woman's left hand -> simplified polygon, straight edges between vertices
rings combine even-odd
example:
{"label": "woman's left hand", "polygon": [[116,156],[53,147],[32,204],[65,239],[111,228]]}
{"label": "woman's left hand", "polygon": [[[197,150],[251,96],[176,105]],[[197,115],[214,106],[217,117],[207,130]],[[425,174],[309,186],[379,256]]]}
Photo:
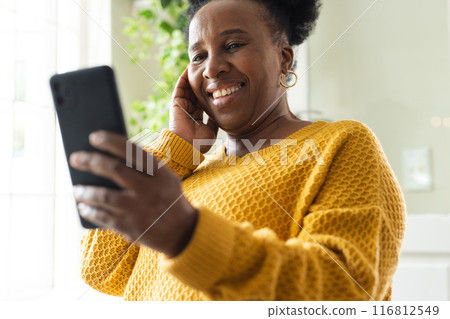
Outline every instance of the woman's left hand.
{"label": "woman's left hand", "polygon": [[[95,147],[114,155],[114,157],[95,152],[77,152],[70,155],[70,166],[83,171],[87,171],[111,180],[117,184],[123,190],[116,190],[104,187],[78,185],[74,186],[74,194],[82,217],[99,226],[116,230],[124,235],[128,240],[142,244],[164,253],[169,257],[174,257],[182,251],[189,241],[195,227],[197,216],[197,211],[182,194],[180,179],[165,167],[158,168],[158,162],[152,155],[136,145],[129,142],[129,157],[127,162],[127,139],[120,135],[105,131],[99,131],[90,135],[90,143]],[[136,168],[136,154],[142,154],[142,165],[139,172]],[[126,165],[133,162],[133,168]],[[151,167],[153,172],[148,171]]]}

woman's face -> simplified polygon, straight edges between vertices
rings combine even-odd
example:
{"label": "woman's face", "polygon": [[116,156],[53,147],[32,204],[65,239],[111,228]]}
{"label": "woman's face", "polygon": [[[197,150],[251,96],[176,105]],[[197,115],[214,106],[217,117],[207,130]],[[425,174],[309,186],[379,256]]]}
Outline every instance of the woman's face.
{"label": "woman's face", "polygon": [[[261,10],[265,10],[264,6],[254,1],[230,0],[214,0],[199,10],[191,22],[189,33],[189,49],[190,63],[188,73],[190,85],[206,113],[215,120],[219,127],[230,133],[243,134],[250,132],[256,127],[252,125],[259,117],[258,123],[271,113],[268,109],[284,92],[279,82],[283,63],[289,68],[292,62],[292,55],[287,54],[278,46],[273,43],[272,32],[262,18]],[[228,95],[222,96],[226,91]]]}

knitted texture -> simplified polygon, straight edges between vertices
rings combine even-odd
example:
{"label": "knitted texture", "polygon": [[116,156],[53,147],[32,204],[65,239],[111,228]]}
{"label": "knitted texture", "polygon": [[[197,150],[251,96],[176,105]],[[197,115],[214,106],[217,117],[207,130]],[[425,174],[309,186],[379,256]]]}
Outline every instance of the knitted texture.
{"label": "knitted texture", "polygon": [[[276,144],[240,157],[225,154],[225,145],[205,160],[189,143],[165,129],[158,140],[145,149],[161,159],[169,148],[173,157],[168,164],[183,180],[182,187],[187,198],[199,212],[196,229],[186,248],[177,256],[171,259],[146,247],[127,243],[122,236],[108,230],[85,230],[81,244],[82,256],[81,274],[84,281],[98,291],[132,300],[390,300],[392,280],[397,265],[404,229],[406,208],[402,192],[378,140],[368,127],[356,121],[346,120],[332,123],[317,121]],[[193,158],[200,159],[201,165],[195,165]]]}

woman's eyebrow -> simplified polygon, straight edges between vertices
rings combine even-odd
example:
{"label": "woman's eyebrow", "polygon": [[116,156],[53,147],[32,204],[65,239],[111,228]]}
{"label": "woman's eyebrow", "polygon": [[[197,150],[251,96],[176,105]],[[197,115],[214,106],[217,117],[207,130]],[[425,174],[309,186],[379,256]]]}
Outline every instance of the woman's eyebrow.
{"label": "woman's eyebrow", "polygon": [[[248,32],[239,28],[233,28],[235,29],[230,29],[222,31],[219,35],[219,37],[227,35],[236,34],[248,34]],[[200,46],[203,41],[199,41],[197,42],[196,42],[189,47],[189,51],[193,51],[194,50],[199,46]]]}
{"label": "woman's eyebrow", "polygon": [[239,28],[235,28],[233,29],[229,29],[224,31],[219,34],[219,36],[221,36],[233,34],[237,33],[240,34],[247,34],[249,33]]}

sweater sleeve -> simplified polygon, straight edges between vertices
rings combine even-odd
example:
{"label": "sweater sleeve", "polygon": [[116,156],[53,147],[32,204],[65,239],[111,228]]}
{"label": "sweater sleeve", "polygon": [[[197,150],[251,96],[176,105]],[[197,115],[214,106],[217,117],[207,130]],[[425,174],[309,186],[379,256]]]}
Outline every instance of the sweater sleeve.
{"label": "sweater sleeve", "polygon": [[191,144],[167,129],[164,129],[157,140],[149,146],[144,147],[144,151],[151,152],[161,162],[163,162],[177,175],[181,178],[184,179],[191,175],[198,166],[205,158],[203,154],[198,150],[194,148]]}
{"label": "sweater sleeve", "polygon": [[136,244],[131,245],[122,235],[107,229],[88,229],[84,231],[81,242],[81,276],[84,282],[99,292],[115,296],[122,296],[126,287],[127,282],[130,277],[139,252],[139,248]]}
{"label": "sweater sleeve", "polygon": [[311,191],[314,197],[305,214],[299,217],[294,211],[292,226],[297,228],[297,234],[286,241],[279,239],[273,230],[266,228],[256,230],[251,224],[230,222],[198,204],[199,214],[198,223],[190,243],[180,255],[171,259],[161,255],[161,265],[169,272],[183,282],[200,291],[210,300],[362,300],[383,299],[387,296],[396,265],[404,229],[404,203],[400,189],[377,140],[365,126],[361,126],[358,134],[348,134],[333,146],[337,149],[324,161],[328,164],[316,177]]}
{"label": "sweater sleeve", "polygon": [[[139,253],[139,247],[136,245],[131,245],[124,237],[117,233],[110,230],[102,229],[89,229],[84,231],[81,242],[81,275],[83,280],[90,286],[103,293],[116,296],[122,296],[132,272]],[[152,153],[161,161],[165,161],[167,166],[181,178],[188,177],[205,157],[191,145],[180,137],[166,129],[165,129],[153,144],[143,149]]]}

